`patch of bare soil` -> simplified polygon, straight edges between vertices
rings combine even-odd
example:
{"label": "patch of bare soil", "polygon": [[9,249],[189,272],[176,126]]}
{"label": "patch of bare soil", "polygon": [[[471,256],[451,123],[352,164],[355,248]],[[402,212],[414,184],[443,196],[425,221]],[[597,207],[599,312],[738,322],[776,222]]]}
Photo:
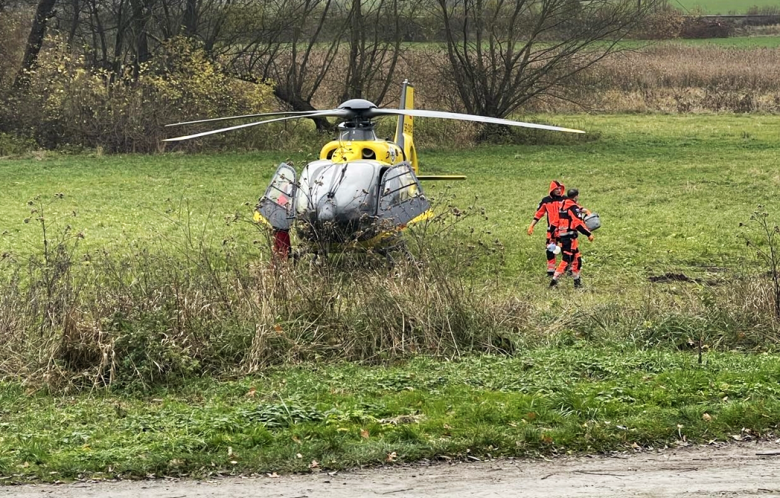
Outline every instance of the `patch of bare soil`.
{"label": "patch of bare soil", "polygon": [[110,497],[122,498],[245,497],[283,498],[367,496],[414,497],[497,497],[512,496],[535,497],[614,497],[637,496],[650,497],[683,496],[694,497],[714,496],[723,497],[760,495],[780,497],[780,440],[773,442],[749,443],[669,449],[658,451],[590,457],[583,456],[541,461],[518,460],[422,465],[357,470],[345,472],[275,477],[237,477],[206,481],[182,480],[131,481],[54,485],[0,486],[0,496],[85,498]]}

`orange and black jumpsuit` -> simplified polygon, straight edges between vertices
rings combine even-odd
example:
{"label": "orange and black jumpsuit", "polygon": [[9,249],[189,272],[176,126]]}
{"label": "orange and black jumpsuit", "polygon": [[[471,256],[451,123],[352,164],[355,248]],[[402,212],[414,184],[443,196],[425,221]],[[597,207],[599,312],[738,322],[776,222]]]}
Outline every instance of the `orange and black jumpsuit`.
{"label": "orange and black jumpsuit", "polygon": [[[550,183],[549,194],[540,201],[538,208],[534,216],[534,222],[538,222],[546,213],[548,225],[546,241],[545,247],[551,244],[558,244],[558,239],[556,233],[556,227],[558,220],[559,213],[562,207],[562,203],[567,199],[564,195],[556,196],[552,192],[559,188],[561,192],[565,192],[565,188],[563,184],[554,180]],[[548,249],[546,252],[547,262],[547,270],[548,274],[552,274],[556,268],[556,254]]]}
{"label": "orange and black jumpsuit", "polygon": [[556,269],[553,278],[557,280],[570,266],[574,280],[579,279],[582,266],[582,260],[577,239],[579,232],[588,237],[592,235],[582,219],[588,212],[572,199],[567,199],[562,202],[558,217],[556,234],[562,249],[562,260]]}

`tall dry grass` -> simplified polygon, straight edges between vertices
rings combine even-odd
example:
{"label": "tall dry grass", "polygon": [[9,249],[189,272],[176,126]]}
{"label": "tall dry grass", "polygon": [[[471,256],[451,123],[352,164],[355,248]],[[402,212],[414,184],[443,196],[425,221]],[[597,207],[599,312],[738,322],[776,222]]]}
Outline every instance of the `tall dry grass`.
{"label": "tall dry grass", "polygon": [[[559,93],[563,98],[543,96],[530,102],[521,110],[527,112],[680,112],[780,112],[780,48],[738,48],[709,45],[692,46],[681,43],[664,42],[614,54],[568,81]],[[416,106],[463,111],[455,89],[438,69],[446,66],[446,55],[443,49],[434,45],[410,46],[404,54],[396,72],[398,81],[408,77],[416,86]],[[329,79],[314,99],[322,108],[334,105],[338,97],[338,81]],[[398,92],[391,92],[381,105],[397,105]],[[463,138],[471,131],[473,140],[474,127],[466,127],[462,132]]]}
{"label": "tall dry grass", "polygon": [[[756,48],[748,50],[710,46],[687,46],[680,44],[665,44],[637,51],[621,52],[578,76],[576,82],[575,100],[593,102],[588,106],[596,111],[615,112],[655,111],[668,112],[723,111],[740,112],[780,112],[780,49]],[[564,106],[557,109],[568,110],[573,106]]]}
{"label": "tall dry grass", "polygon": [[78,249],[79,235],[67,229],[61,234],[48,233],[44,216],[37,220],[42,232],[40,252],[20,262],[7,255],[0,266],[0,380],[9,377],[54,388],[99,386],[142,387],[204,375],[234,375],[261,370],[273,365],[312,361],[345,360],[372,362],[389,361],[415,354],[451,357],[473,351],[508,352],[514,346],[507,334],[519,328],[526,317],[527,308],[513,298],[494,300],[496,279],[475,279],[462,269],[477,264],[501,264],[501,246],[480,240],[478,235],[454,234],[468,213],[446,211],[407,237],[407,249],[393,254],[394,260],[375,254],[351,254],[315,258],[308,254],[295,263],[270,260],[268,248],[258,255],[228,241],[214,248],[188,236],[181,242],[86,253]]}

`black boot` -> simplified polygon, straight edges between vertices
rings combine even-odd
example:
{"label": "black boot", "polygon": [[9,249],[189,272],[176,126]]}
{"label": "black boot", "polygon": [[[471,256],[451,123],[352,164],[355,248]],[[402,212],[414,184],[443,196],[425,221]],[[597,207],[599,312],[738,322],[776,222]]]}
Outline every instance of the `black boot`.
{"label": "black boot", "polygon": [[553,288],[557,286],[558,282],[554,277],[553,279],[551,279],[549,286],[551,288]]}
{"label": "black boot", "polygon": [[549,277],[553,277],[555,272],[555,270],[547,270],[547,276]]}
{"label": "black boot", "polygon": [[582,288],[582,283],[580,278],[577,278],[573,280],[575,289],[576,288]]}

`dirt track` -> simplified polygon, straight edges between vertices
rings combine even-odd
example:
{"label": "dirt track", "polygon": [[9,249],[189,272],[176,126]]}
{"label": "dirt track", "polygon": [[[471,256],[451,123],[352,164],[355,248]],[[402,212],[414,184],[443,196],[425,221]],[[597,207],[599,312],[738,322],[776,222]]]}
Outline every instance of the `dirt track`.
{"label": "dirt track", "polygon": [[486,497],[522,496],[526,497],[639,496],[738,496],[755,495],[780,497],[780,440],[772,443],[746,443],[713,447],[687,448],[609,457],[582,457],[558,459],[551,461],[500,460],[496,461],[387,468],[338,473],[274,478],[228,478],[212,481],[167,480],[134,482],[80,483],[65,485],[34,485],[14,487],[0,487],[0,497],[61,497],[74,498],[121,497],[125,498],[244,497],[284,498],[365,496],[418,497],[445,497],[463,496]]}

